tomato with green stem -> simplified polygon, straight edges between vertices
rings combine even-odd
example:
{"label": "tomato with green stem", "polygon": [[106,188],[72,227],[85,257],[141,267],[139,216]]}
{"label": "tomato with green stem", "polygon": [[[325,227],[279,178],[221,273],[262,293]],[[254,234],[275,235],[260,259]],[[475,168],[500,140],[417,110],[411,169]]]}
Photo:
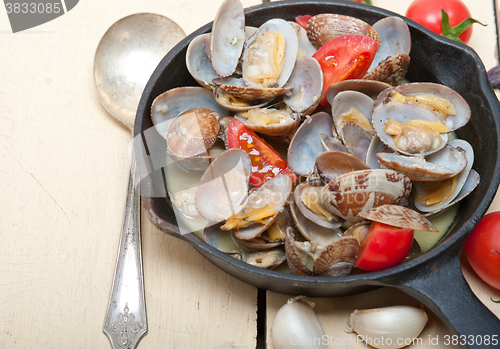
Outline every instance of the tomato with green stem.
{"label": "tomato with green stem", "polygon": [[440,34],[453,40],[461,41],[466,44],[469,41],[472,34],[472,24],[475,23],[483,24],[476,20],[471,18],[470,12],[464,3],[459,0],[415,0],[410,5],[406,13],[406,17],[418,23],[437,34]]}
{"label": "tomato with green stem", "polygon": [[348,35],[337,37],[320,47],[313,56],[319,63],[323,72],[324,86],[322,97],[320,101],[320,105],[328,105],[326,98],[326,91],[331,84],[348,79],[360,79],[365,75],[375,56],[378,45],[376,41],[368,37],[357,35]]}
{"label": "tomato with green stem", "polygon": [[251,169],[250,182],[258,187],[268,180],[279,174],[284,174],[289,176],[293,182],[298,179],[294,172],[289,168],[285,159],[270,145],[253,131],[238,120],[233,118],[228,128],[227,137],[227,141],[229,148],[239,148],[244,150],[249,154],[251,161]]}
{"label": "tomato with green stem", "polygon": [[463,247],[465,255],[473,270],[477,273],[480,278],[493,287],[500,290],[500,212],[493,212],[483,216],[473,231],[467,239]]}
{"label": "tomato with green stem", "polygon": [[361,244],[354,266],[367,271],[376,271],[395,266],[402,262],[408,254],[413,243],[414,235],[414,230],[401,228],[377,222],[373,222],[370,226],[367,234]]}

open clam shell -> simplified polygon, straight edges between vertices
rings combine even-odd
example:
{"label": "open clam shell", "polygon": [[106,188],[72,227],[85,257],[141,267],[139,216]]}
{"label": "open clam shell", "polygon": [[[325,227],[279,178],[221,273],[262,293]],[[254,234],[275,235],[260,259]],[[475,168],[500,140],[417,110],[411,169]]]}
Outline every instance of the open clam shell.
{"label": "open clam shell", "polygon": [[[433,96],[447,100],[451,103],[456,113],[455,115],[448,115],[445,121],[441,120],[450,130],[450,132],[455,130],[465,125],[470,120],[471,114],[470,106],[468,104],[462,96],[452,89],[441,84],[431,83],[422,83],[411,83],[405,84],[389,89],[377,99],[375,106],[379,105],[381,103],[387,103],[388,100],[392,91],[398,92],[405,96],[413,96],[417,97],[427,95]],[[429,106],[419,103],[415,105],[435,113],[439,117],[440,113],[436,111],[433,106]]]}
{"label": "open clam shell", "polygon": [[325,247],[321,247],[314,241],[301,241],[297,233],[292,228],[288,228],[285,243],[285,250],[288,264],[293,273],[299,275],[336,276],[348,275],[352,270],[359,248],[359,244],[357,239],[351,236],[343,236]]}
{"label": "open clam shell", "polygon": [[247,86],[241,78],[230,77],[228,78],[217,78],[212,80],[213,83],[228,93],[235,96],[239,98],[248,99],[263,99],[274,98],[284,94],[293,89],[294,85],[288,83],[281,87],[271,88],[251,87]]}
{"label": "open clam shell", "polygon": [[365,122],[359,124],[366,130],[370,130],[373,134],[373,129],[371,123],[372,115],[372,111],[374,103],[373,99],[363,93],[355,91],[342,91],[335,96],[332,101],[332,115],[337,132],[340,138],[344,140],[342,127],[349,120],[344,116],[350,115],[353,109],[361,113],[366,118]]}
{"label": "open clam shell", "polygon": [[239,0],[225,0],[219,8],[213,23],[211,37],[211,58],[214,69],[220,77],[226,77],[233,74],[239,61],[246,38],[245,33],[245,18],[243,6]]}
{"label": "open clam shell", "polygon": [[[463,171],[467,164],[467,158],[463,153],[451,145],[448,145],[437,152],[432,154],[425,158],[419,157],[410,157],[395,153],[381,153],[377,154],[379,161],[386,167],[397,171],[406,175],[411,179],[417,181],[441,181],[453,177]],[[467,174],[464,175],[466,179]]]}
{"label": "open clam shell", "polygon": [[238,98],[228,93],[222,89],[214,85],[213,92],[214,98],[217,103],[226,109],[236,112],[240,112],[250,110],[250,109],[264,107],[270,103],[272,99],[253,100],[248,99],[244,99]]}
{"label": "open clam shell", "polygon": [[[235,118],[242,122],[249,128],[261,134],[272,136],[277,136],[289,134],[298,127],[300,122],[300,116],[292,111],[291,109],[278,110],[273,108],[253,108],[252,110],[235,114]],[[245,115],[250,113],[256,115],[262,115],[256,120],[264,120],[263,124],[251,122],[253,119],[245,117]],[[279,120],[278,122],[266,123],[273,119]],[[278,116],[274,117],[273,118],[273,114]]]}
{"label": "open clam shell", "polygon": [[[449,147],[456,150],[466,158],[466,164],[463,169],[457,175],[455,187],[452,194],[450,195],[443,201],[433,205],[425,205],[416,200],[414,202],[415,207],[422,212],[431,212],[436,213],[450,206],[451,203],[454,202],[461,192],[467,181],[469,181],[468,186],[475,188],[475,187],[479,181],[475,178],[474,174],[469,177],[474,161],[474,152],[472,147],[466,140],[457,139],[449,142]],[[414,188],[414,197],[426,184],[422,183],[415,183]],[[467,188],[462,194],[469,193],[472,191]],[[463,195],[461,198],[465,197],[467,195]],[[437,187],[439,187],[438,183]]]}
{"label": "open clam shell", "polygon": [[320,136],[321,134],[325,134],[328,136],[332,136],[332,119],[330,115],[324,112],[319,112],[307,118],[296,131],[289,146],[287,157],[288,165],[296,175],[308,175],[312,174],[317,156],[323,152]]}
{"label": "open clam shell", "polygon": [[343,125],[342,130],[345,145],[347,149],[351,154],[362,162],[366,162],[367,155],[373,136],[363,129],[359,124],[348,122]]}
{"label": "open clam shell", "polygon": [[320,202],[324,208],[346,220],[346,221],[355,223],[363,220],[363,218],[357,216],[359,212],[368,210],[372,208],[386,204],[398,204],[411,193],[412,183],[410,178],[396,171],[383,169],[371,169],[352,172],[342,175],[331,181],[323,188],[320,198]]}
{"label": "open clam shell", "polygon": [[323,133],[320,136],[321,144],[324,151],[336,150],[337,151],[348,152],[344,144],[338,137],[336,134],[331,136]]}
{"label": "open clam shell", "polygon": [[[294,189],[293,204],[290,204],[292,216],[296,222],[298,230],[309,240],[314,239],[308,235],[311,230],[312,224],[308,224],[302,217],[302,216],[316,225],[326,229],[330,232],[331,229],[339,228],[342,224],[342,220],[338,217],[334,215],[328,219],[324,215],[319,215],[307,208],[302,199],[303,194],[312,193],[313,197],[316,193],[318,195],[324,185],[318,181],[307,181],[300,184]],[[300,212],[296,212],[298,208]]]}
{"label": "open clam shell", "polygon": [[211,90],[214,85],[212,80],[220,77],[214,69],[211,61],[207,57],[204,51],[204,47],[205,41],[209,38],[210,34],[206,33],[200,35],[191,41],[187,49],[186,56],[186,66],[189,72],[196,81],[203,87]]}
{"label": "open clam shell", "polygon": [[163,138],[167,137],[168,130],[173,119],[190,109],[201,108],[211,109],[219,114],[221,118],[229,115],[229,111],[222,107],[214,100],[212,92],[201,87],[179,87],[167,91],[156,97],[152,104],[151,111],[151,118],[156,130]]}
{"label": "open clam shell", "polygon": [[[392,119],[400,123],[409,122],[416,119],[437,122],[441,121],[431,112],[425,109],[410,104],[389,102],[378,105],[374,108],[372,116],[372,123],[376,133],[382,142],[394,150],[403,154],[412,156],[419,155],[424,157],[438,151],[444,147],[448,140],[448,136],[446,133],[440,134],[440,139],[429,138],[429,141],[426,147],[417,148],[413,149],[412,145],[407,149],[401,149],[397,147],[394,140],[394,136],[387,134],[384,129],[387,119]],[[422,142],[415,143],[420,146]],[[384,90],[381,94],[385,94]]]}
{"label": "open clam shell", "polygon": [[272,249],[264,251],[256,251],[249,253],[246,257],[245,262],[258,267],[267,269],[271,269],[275,268],[281,264],[286,260],[286,255],[284,249],[281,247],[277,247]]}
{"label": "open clam shell", "polygon": [[209,167],[202,176],[201,180],[196,192],[196,208],[200,214],[206,219],[210,221],[218,222],[228,218],[238,210],[238,206],[245,200],[247,196],[249,180],[251,171],[251,162],[247,152],[240,149],[230,149],[221,154]]}
{"label": "open clam shell", "polygon": [[310,41],[314,46],[318,48],[335,38],[346,35],[360,35],[369,37],[377,41],[379,48],[381,44],[381,39],[375,30],[367,23],[357,18],[343,15],[325,13],[311,17],[307,24],[307,34]]}
{"label": "open clam shell", "polygon": [[411,48],[411,38],[409,29],[404,20],[398,17],[386,17],[376,22],[372,27],[378,34],[380,36],[381,42],[380,48],[376,54],[372,63],[367,72],[369,72],[376,68],[379,64],[388,58],[397,56],[403,54],[409,55]]}
{"label": "open clam shell", "polygon": [[375,57],[364,78],[371,80],[375,80],[387,83],[395,86],[401,83],[405,77],[410,60],[411,38],[408,27],[404,21],[398,17],[387,17],[380,20],[373,25],[373,29],[379,34],[381,41],[381,46]]}
{"label": "open clam shell", "polygon": [[266,182],[257,189],[251,193],[249,195],[244,205],[236,214],[243,212],[265,207],[267,206],[274,207],[275,215],[265,220],[265,224],[255,223],[245,227],[237,229],[233,229],[235,235],[238,239],[245,240],[249,240],[261,235],[266,229],[268,229],[278,216],[283,210],[291,193],[292,187],[292,182],[289,176],[285,175],[277,175]]}
{"label": "open clam shell", "polygon": [[[244,82],[248,86],[257,88],[278,87],[282,87],[287,82],[294,67],[298,51],[298,40],[297,35],[293,27],[287,21],[276,18],[268,21],[261,25],[257,31],[247,40],[243,54],[242,61],[242,74]],[[284,57],[281,57],[284,61],[282,66],[277,67],[275,59],[267,50],[267,45],[260,41],[267,33],[273,33],[277,35],[282,35],[284,42]],[[265,80],[261,80],[264,67],[275,70],[274,74]],[[273,82],[269,81],[269,78],[276,80]]]}
{"label": "open clam shell", "polygon": [[323,74],[321,68],[317,60],[311,57],[305,56],[297,58],[293,71],[288,81],[289,82],[295,85],[291,92],[284,95],[283,100],[287,106],[296,112],[301,114],[302,116],[307,115],[314,111],[319,104],[323,89]]}

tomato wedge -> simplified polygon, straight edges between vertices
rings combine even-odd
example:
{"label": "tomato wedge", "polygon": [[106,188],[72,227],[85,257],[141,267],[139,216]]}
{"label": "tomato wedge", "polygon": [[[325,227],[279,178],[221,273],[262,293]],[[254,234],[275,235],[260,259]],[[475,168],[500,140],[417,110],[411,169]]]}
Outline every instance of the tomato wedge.
{"label": "tomato wedge", "polygon": [[285,159],[274,149],[261,138],[255,134],[255,132],[247,127],[240,120],[233,119],[229,125],[227,135],[229,148],[239,148],[245,150],[250,156],[252,166],[250,178],[250,182],[258,187],[268,180],[279,174],[287,174],[294,183],[297,177],[293,171],[289,168]]}
{"label": "tomato wedge", "polygon": [[414,230],[400,228],[377,222],[373,222],[370,227],[367,235],[362,242],[357,258],[355,262],[355,267],[368,271],[376,271],[388,268],[397,265],[403,261],[408,254],[411,248],[413,242],[414,234]]}
{"label": "tomato wedge", "polygon": [[307,23],[312,16],[310,15],[302,15],[304,16],[299,16],[295,18],[295,22],[302,27],[302,28],[307,29]]}
{"label": "tomato wedge", "polygon": [[375,56],[378,45],[376,41],[368,37],[357,35],[347,35],[333,39],[318,49],[313,56],[319,63],[323,71],[324,87],[322,98],[320,102],[321,105],[328,105],[326,98],[326,92],[329,86],[333,83],[349,79],[360,79],[365,75]]}

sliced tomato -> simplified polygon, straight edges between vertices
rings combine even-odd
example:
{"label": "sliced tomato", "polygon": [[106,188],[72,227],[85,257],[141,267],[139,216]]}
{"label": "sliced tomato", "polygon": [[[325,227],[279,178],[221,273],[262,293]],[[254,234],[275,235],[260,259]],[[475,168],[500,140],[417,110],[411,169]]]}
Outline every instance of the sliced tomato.
{"label": "sliced tomato", "polygon": [[410,229],[404,229],[377,222],[373,222],[370,227],[367,235],[362,242],[357,258],[354,266],[367,271],[376,271],[388,268],[397,265],[403,261],[410,251],[413,241],[414,235],[414,231]]}
{"label": "sliced tomato", "polygon": [[312,16],[310,15],[302,15],[304,16],[299,16],[295,18],[295,22],[302,27],[302,28],[307,29],[307,23]]}
{"label": "sliced tomato", "polygon": [[297,177],[293,171],[289,168],[285,159],[280,154],[261,138],[255,134],[255,132],[247,127],[240,120],[233,119],[230,124],[227,135],[229,148],[239,148],[245,150],[250,156],[252,166],[250,178],[250,182],[258,187],[268,180],[279,174],[287,174],[294,183]]}
{"label": "sliced tomato", "polygon": [[328,105],[326,98],[326,92],[329,86],[333,83],[349,79],[357,79],[361,78],[365,75],[375,56],[378,44],[375,40],[364,36],[356,35],[347,35],[333,39],[318,49],[313,56],[319,63],[323,71],[324,87],[322,98],[320,102],[321,105]]}

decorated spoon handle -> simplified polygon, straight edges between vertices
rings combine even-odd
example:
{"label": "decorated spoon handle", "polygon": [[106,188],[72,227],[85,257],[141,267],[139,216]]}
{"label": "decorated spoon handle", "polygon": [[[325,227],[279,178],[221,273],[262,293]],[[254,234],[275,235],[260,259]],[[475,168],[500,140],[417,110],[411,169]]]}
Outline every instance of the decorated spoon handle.
{"label": "decorated spoon handle", "polygon": [[145,301],[141,243],[140,216],[140,200],[139,179],[135,154],[132,157],[127,196],[116,264],[110,297],[104,322],[103,330],[109,338],[113,349],[135,349],[140,339],[147,333],[147,322]]}

